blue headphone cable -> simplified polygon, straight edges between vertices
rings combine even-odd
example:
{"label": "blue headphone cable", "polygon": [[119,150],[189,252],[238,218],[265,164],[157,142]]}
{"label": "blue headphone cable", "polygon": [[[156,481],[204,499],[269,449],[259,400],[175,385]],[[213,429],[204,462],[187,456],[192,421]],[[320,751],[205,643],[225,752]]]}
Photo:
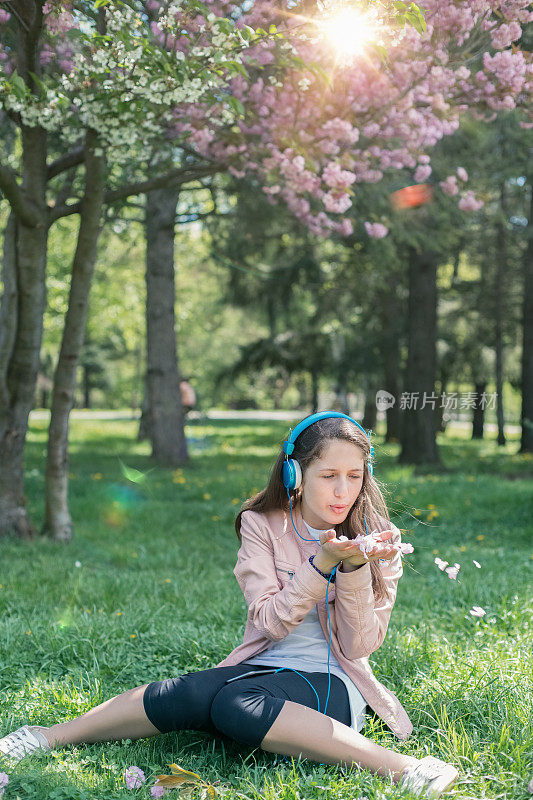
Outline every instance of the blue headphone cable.
{"label": "blue headphone cable", "polygon": [[[329,585],[337,569],[338,564],[333,569],[329,577],[326,589],[326,608],[328,616],[329,630],[328,655],[327,668],[328,666],[328,690],[323,714],[326,714],[327,706],[330,694],[331,682],[330,662],[331,644],[331,623],[328,599],[328,595]],[[290,506],[291,516],[291,520],[294,529],[298,536],[305,541],[316,542],[316,539],[307,539],[300,534],[295,526],[292,514],[292,502],[290,496],[289,490],[287,490]],[[308,679],[296,670],[291,668],[280,668],[277,672],[287,669],[294,671],[307,681],[313,690],[317,698],[318,707],[317,709],[320,713],[320,702],[318,694]],[[366,525],[366,518],[365,520],[365,527]]]}

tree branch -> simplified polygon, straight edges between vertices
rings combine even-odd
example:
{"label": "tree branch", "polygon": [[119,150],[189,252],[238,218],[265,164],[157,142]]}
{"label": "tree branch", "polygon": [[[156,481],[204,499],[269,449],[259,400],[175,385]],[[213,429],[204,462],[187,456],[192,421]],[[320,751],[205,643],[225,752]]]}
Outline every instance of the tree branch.
{"label": "tree branch", "polygon": [[51,163],[47,167],[47,180],[51,179],[59,174],[83,163],[84,157],[84,150],[83,146],[81,146],[62,156]]}
{"label": "tree branch", "polygon": [[25,199],[23,194],[16,180],[16,173],[9,167],[0,163],[0,188],[9,202],[12,210],[19,220],[29,227],[35,227],[39,222],[39,217]]}
{"label": "tree branch", "polygon": [[[221,164],[190,167],[182,167],[174,169],[163,175],[143,181],[132,183],[106,192],[104,199],[105,204],[111,204],[128,197],[172,185],[177,186],[218,173],[224,168]],[[80,213],[81,203],[79,202],[68,206],[64,205],[49,210],[49,220],[50,224],[59,218]]]}

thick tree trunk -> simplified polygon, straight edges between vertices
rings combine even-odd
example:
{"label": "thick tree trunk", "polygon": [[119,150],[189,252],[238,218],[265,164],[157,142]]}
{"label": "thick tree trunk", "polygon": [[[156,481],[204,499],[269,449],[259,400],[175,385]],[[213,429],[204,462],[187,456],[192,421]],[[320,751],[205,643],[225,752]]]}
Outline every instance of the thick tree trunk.
{"label": "thick tree trunk", "polygon": [[498,445],[503,446],[506,442],[504,430],[503,387],[503,364],[504,360],[503,345],[503,323],[505,278],[507,263],[506,219],[505,210],[505,185],[502,183],[500,195],[500,220],[497,226],[497,249],[496,256],[497,260],[495,282],[495,346],[497,409],[497,424],[498,428],[497,441]]}
{"label": "thick tree trunk", "polygon": [[153,458],[166,466],[176,466],[187,461],[188,455],[181,400],[176,342],[174,306],[175,302],[174,236],[176,207],[179,195],[179,188],[171,187],[147,193],[145,226],[147,247],[146,254],[146,284],[147,288],[146,307],[147,359],[146,390]]}
{"label": "thick tree trunk", "polygon": [[408,355],[405,382],[405,391],[409,397],[406,407],[402,412],[403,417],[402,426],[400,463],[421,464],[440,463],[436,440],[436,400],[435,392],[437,287],[436,282],[436,259],[434,254],[429,252],[417,253],[413,252],[409,269],[408,348]]}
{"label": "thick tree trunk", "polygon": [[28,517],[24,493],[23,470],[23,452],[27,431],[29,414],[34,400],[38,372],[45,303],[45,279],[48,225],[45,191],[46,185],[46,132],[40,128],[28,128],[21,126],[23,178],[16,212],[12,212],[5,231],[3,276],[4,290],[0,312],[0,536],[13,532],[19,536],[33,535],[35,531]]}
{"label": "thick tree trunk", "polygon": [[472,439],[483,439],[484,433],[484,426],[485,404],[482,400],[482,397],[486,391],[487,382],[475,382],[475,403],[473,411],[472,424]]}
{"label": "thick tree trunk", "polygon": [[68,505],[68,445],[69,415],[74,403],[77,367],[84,337],[90,289],[95,263],[105,185],[105,162],[103,157],[93,154],[98,142],[96,132],[89,130],[86,135],[85,168],[85,193],[82,203],[77,244],[73,262],[69,301],[62,338],[60,353],[54,379],[48,443],[46,474],[46,506],[43,533],[56,541],[69,541],[72,537],[73,525]]}
{"label": "thick tree trunk", "polygon": [[521,382],[522,394],[521,424],[522,428],[520,453],[533,452],[533,191],[531,187],[531,178],[533,178],[533,172],[530,168],[528,176],[528,181],[530,188],[530,210],[527,232],[528,238],[527,245],[524,255],[524,288],[523,311],[523,337]]}

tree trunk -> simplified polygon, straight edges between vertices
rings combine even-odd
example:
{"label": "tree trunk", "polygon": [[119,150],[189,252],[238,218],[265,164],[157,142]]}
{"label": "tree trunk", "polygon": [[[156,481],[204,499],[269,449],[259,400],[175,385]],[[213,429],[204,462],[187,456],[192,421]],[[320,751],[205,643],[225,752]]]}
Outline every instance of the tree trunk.
{"label": "tree trunk", "polygon": [[386,427],[385,442],[399,442],[401,435],[401,414],[400,410],[401,376],[400,366],[401,362],[400,348],[402,327],[401,321],[405,314],[397,293],[397,287],[393,285],[381,295],[381,309],[382,327],[384,332],[383,339],[383,349],[381,355],[383,366],[384,384],[383,389],[394,397],[394,403],[386,409]]}
{"label": "tree trunk", "polygon": [[105,159],[93,153],[98,143],[96,132],[88,130],[86,135],[85,154],[85,191],[80,214],[80,224],[73,264],[68,307],[65,320],[59,357],[55,373],[49,430],[46,473],[46,506],[43,533],[56,541],[69,541],[72,537],[73,525],[68,505],[68,446],[69,416],[74,403],[77,367],[84,338],[90,288],[95,264],[105,186]]}
{"label": "tree trunk", "polygon": [[361,421],[361,426],[367,430],[375,431],[377,421],[376,388],[374,384],[370,382],[365,393],[364,410],[363,417]]}
{"label": "tree trunk", "polygon": [[[436,422],[438,431],[444,433],[446,430],[449,419],[445,418],[443,402],[442,402],[437,405],[436,412]],[[447,370],[441,369],[440,376],[440,394],[441,398],[445,398],[448,384],[448,374]]]}
{"label": "tree trunk", "polygon": [[147,378],[145,375],[145,380],[142,404],[141,409],[141,416],[139,422],[139,426],[137,439],[138,441],[151,440],[152,436],[151,429],[151,417],[148,400]]}
{"label": "tree trunk", "polygon": [[90,368],[86,364],[83,369],[83,393],[84,401],[83,406],[86,410],[91,408],[91,391],[90,372]]}
{"label": "tree trunk", "polygon": [[189,460],[181,401],[176,341],[174,304],[175,300],[174,236],[176,207],[179,196],[179,188],[171,187],[153,191],[147,194],[145,226],[147,247],[146,254],[146,284],[147,288],[146,307],[147,359],[146,389],[153,458],[166,466],[176,466]]}
{"label": "tree trunk", "polygon": [[497,424],[498,428],[497,441],[499,446],[505,445],[503,397],[503,319],[505,278],[507,263],[507,253],[505,203],[505,183],[500,186],[500,219],[497,225],[497,249],[496,256],[497,260],[495,282],[495,336],[497,415]]}
{"label": "tree trunk", "polygon": [[312,408],[311,413],[313,414],[317,413],[319,404],[319,374],[316,369],[312,369],[311,374],[311,396],[312,394],[311,402]]}
{"label": "tree trunk", "polygon": [[[23,453],[27,431],[29,413],[32,407],[36,389],[46,296],[45,280],[48,226],[46,199],[46,133],[43,129],[21,126],[21,134],[23,179],[19,189],[28,215],[22,218],[12,210],[5,232],[3,273],[4,290],[0,311],[0,536],[13,532],[19,536],[31,536],[36,532],[28,517],[24,492],[23,469]],[[29,219],[31,215],[35,220],[32,225]]]}
{"label": "tree trunk", "polygon": [[400,463],[421,464],[440,463],[436,440],[436,416],[435,405],[438,401],[435,394],[437,289],[436,282],[436,256],[431,252],[412,253],[409,274],[408,335],[408,353],[405,386],[408,399],[403,415],[401,442],[402,448],[399,459]]}
{"label": "tree trunk", "polygon": [[484,424],[485,404],[482,400],[482,397],[486,391],[487,382],[475,382],[475,403],[473,411],[472,426],[472,439],[483,439],[484,433]]}
{"label": "tree trunk", "polygon": [[399,343],[396,342],[397,349],[391,351],[387,348],[383,354],[383,363],[385,379],[385,385],[383,389],[394,397],[394,403],[385,411],[387,423],[387,429],[385,433],[385,442],[399,442],[401,435],[400,394],[401,391],[398,371],[398,367],[400,359],[400,350]]}
{"label": "tree trunk", "polygon": [[533,172],[530,168],[528,176],[528,181],[530,188],[530,212],[528,216],[527,244],[524,256],[524,283],[522,369],[521,378],[522,398],[521,421],[522,431],[520,453],[533,452],[533,215],[533,190],[530,184],[533,177]]}

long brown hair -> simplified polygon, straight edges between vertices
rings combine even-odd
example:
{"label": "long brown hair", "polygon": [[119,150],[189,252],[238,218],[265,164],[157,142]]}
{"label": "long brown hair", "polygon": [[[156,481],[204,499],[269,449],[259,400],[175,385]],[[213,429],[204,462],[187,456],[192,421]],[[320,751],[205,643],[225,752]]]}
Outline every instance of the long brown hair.
{"label": "long brown hair", "polygon": [[[343,535],[353,540],[358,534],[366,532],[364,521],[365,516],[369,532],[375,527],[380,528],[379,516],[389,520],[389,515],[384,498],[376,480],[370,473],[368,466],[370,455],[370,439],[355,425],[345,418],[337,417],[323,419],[311,424],[297,437],[291,457],[299,462],[303,477],[310,464],[321,456],[327,443],[332,440],[342,440],[357,445],[362,452],[364,463],[364,471],[361,491],[345,519],[334,527],[338,536]],[[266,488],[246,500],[234,523],[237,535],[240,541],[241,516],[244,510],[251,510],[261,513],[276,509],[290,511],[289,491],[293,508],[301,500],[302,488],[287,490],[282,481],[282,466],[286,456],[280,443],[280,452],[273,466]],[[373,591],[376,599],[380,600],[389,596],[378,561],[371,561],[370,565]]]}

